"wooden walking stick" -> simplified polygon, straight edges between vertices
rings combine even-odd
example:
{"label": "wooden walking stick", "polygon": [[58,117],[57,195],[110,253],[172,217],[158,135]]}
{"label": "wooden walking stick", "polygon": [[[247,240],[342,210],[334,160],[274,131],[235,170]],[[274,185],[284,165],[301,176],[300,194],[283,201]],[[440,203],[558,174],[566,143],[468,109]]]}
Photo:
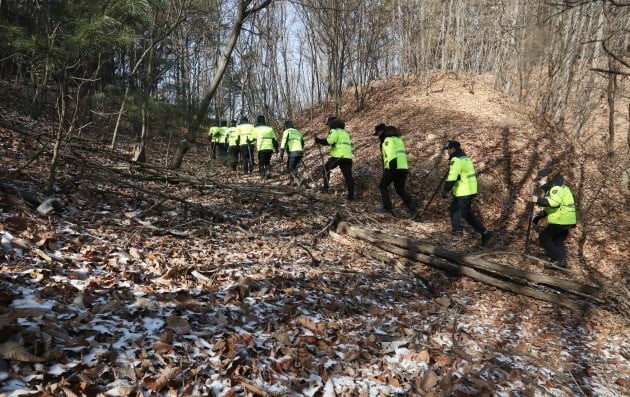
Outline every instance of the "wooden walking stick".
{"label": "wooden walking stick", "polygon": [[321,147],[321,145],[317,142],[316,142],[318,149],[321,162],[322,162],[322,166],[323,180],[324,185],[326,185],[328,184],[326,179],[327,175],[324,159],[323,154]]}
{"label": "wooden walking stick", "polygon": [[439,191],[442,184],[447,177],[448,175],[448,169],[447,171],[441,179],[438,185],[427,203],[423,209],[411,217],[412,220],[420,219],[421,215],[423,215],[437,195]]}
{"label": "wooden walking stick", "polygon": [[[527,212],[528,216],[528,223],[525,241],[524,250],[525,255],[529,252],[530,240],[531,227],[533,222],[534,213],[534,209],[535,203],[534,203],[530,201],[528,204]],[[534,189],[534,194],[536,194],[537,189]]]}
{"label": "wooden walking stick", "polygon": [[304,169],[305,173],[307,173],[310,179],[314,186],[318,185],[317,184],[314,179],[311,172],[307,172],[307,167],[302,157],[300,160]]}
{"label": "wooden walking stick", "polygon": [[[534,215],[535,203],[530,200],[527,207],[528,223],[524,247],[524,254],[528,254],[531,240],[530,239],[531,228],[533,221]],[[532,191],[532,196],[539,196],[544,193],[543,189],[537,186],[535,186]],[[561,172],[558,170],[554,170],[546,177],[549,183]]]}

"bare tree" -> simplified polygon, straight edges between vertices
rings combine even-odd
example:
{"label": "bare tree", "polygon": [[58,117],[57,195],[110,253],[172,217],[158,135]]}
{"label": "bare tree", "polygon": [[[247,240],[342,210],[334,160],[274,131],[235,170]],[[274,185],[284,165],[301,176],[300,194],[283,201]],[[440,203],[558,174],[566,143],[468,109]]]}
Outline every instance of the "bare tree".
{"label": "bare tree", "polygon": [[176,169],[180,168],[185,155],[190,148],[192,143],[195,139],[199,127],[204,119],[206,118],[210,103],[215,94],[220,82],[222,79],[239,36],[241,33],[243,25],[248,17],[270,5],[275,0],[264,0],[257,4],[252,0],[238,0],[237,4],[231,32],[229,38],[221,55],[217,70],[213,79],[204,91],[203,98],[198,106],[194,117],[188,127],[187,135],[180,141],[172,160],[168,166],[172,169]]}

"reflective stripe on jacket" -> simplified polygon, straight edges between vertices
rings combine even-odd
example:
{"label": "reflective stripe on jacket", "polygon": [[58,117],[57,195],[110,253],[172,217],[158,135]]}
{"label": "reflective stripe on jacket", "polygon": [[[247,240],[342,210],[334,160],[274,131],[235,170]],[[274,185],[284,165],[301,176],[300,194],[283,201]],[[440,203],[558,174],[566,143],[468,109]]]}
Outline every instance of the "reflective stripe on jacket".
{"label": "reflective stripe on jacket", "polygon": [[282,137],[281,145],[280,147],[285,149],[289,152],[294,152],[303,151],[303,138],[302,134],[299,130],[292,128],[284,130]]}
{"label": "reflective stripe on jacket", "polygon": [[256,147],[258,151],[265,150],[273,150],[278,144],[273,142],[276,141],[276,136],[274,130],[270,127],[265,125],[261,125],[254,128],[254,132],[253,134],[257,139],[257,143]]}
{"label": "reflective stripe on jacket", "polygon": [[350,137],[348,133],[343,129],[331,129],[327,137],[328,144],[332,146],[330,153],[330,157],[337,158],[343,158],[352,159],[352,145]]}
{"label": "reflective stripe on jacket", "polygon": [[408,170],[408,164],[405,149],[404,141],[400,137],[396,136],[391,136],[385,138],[381,146],[384,164],[384,169],[390,169],[390,165],[393,160],[396,160],[395,169],[400,170]]}
{"label": "reflective stripe on jacket", "polygon": [[452,190],[454,196],[457,197],[469,196],[477,194],[477,180],[474,166],[472,161],[468,157],[464,156],[465,157],[453,157],[450,161],[449,172],[446,181],[455,181]]}
{"label": "reflective stripe on jacket", "polygon": [[252,136],[254,128],[253,124],[246,123],[245,124],[241,124],[236,127],[238,133],[240,145],[243,145],[254,142],[255,138],[256,137]]}
{"label": "reflective stripe on jacket", "polygon": [[574,198],[570,189],[564,185],[560,185],[558,186],[553,186],[546,192],[545,197],[549,203],[549,207],[544,207],[543,210],[547,216],[547,220],[549,224],[566,225],[576,225],[576,210]]}

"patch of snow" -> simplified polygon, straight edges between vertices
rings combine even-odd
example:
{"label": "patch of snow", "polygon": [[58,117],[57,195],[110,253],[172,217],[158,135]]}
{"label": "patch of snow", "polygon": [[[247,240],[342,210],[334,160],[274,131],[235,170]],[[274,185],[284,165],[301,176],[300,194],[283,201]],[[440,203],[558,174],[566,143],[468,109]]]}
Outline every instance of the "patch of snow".
{"label": "patch of snow", "polygon": [[11,303],[10,307],[16,308],[27,309],[44,309],[51,310],[54,306],[55,302],[50,300],[37,300],[32,291],[28,290],[22,288],[23,299],[16,299]]}
{"label": "patch of snow", "polygon": [[143,327],[149,332],[153,334],[155,334],[159,329],[163,327],[165,323],[162,319],[158,318],[157,318],[146,317],[142,319]]}
{"label": "patch of snow", "polygon": [[26,384],[19,380],[13,378],[7,381],[4,385],[0,386],[0,392],[6,393],[6,397],[14,397],[22,395],[35,393],[37,391],[34,389],[30,389],[26,388]]}

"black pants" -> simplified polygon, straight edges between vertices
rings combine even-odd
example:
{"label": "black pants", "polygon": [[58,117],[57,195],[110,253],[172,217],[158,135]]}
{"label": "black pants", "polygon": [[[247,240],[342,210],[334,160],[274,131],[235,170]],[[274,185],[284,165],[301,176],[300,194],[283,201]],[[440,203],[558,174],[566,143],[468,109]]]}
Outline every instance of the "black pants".
{"label": "black pants", "polygon": [[454,198],[449,208],[449,213],[453,232],[461,232],[463,228],[461,221],[462,216],[466,220],[469,225],[472,226],[475,231],[482,234],[487,230],[483,225],[481,221],[472,210],[472,197],[461,197],[459,198]]}
{"label": "black pants", "polygon": [[212,159],[216,159],[217,148],[218,148],[219,143],[214,141],[211,141],[211,157]]}
{"label": "black pants", "polygon": [[262,150],[258,151],[259,173],[261,178],[265,178],[267,174],[271,168],[271,158],[273,154],[273,149]]}
{"label": "black pants", "polygon": [[238,158],[239,156],[239,147],[237,146],[228,146],[227,149],[227,153],[229,160],[229,164],[232,169],[232,170],[236,170]]}
{"label": "black pants", "polygon": [[301,161],[303,156],[301,155],[297,155],[293,156],[291,154],[288,158],[287,165],[287,169],[289,173],[291,180],[294,178],[299,179],[298,171],[298,167]]}
{"label": "black pants", "polygon": [[548,224],[546,228],[541,231],[539,235],[539,240],[546,252],[553,262],[565,263],[566,259],[565,246],[565,242],[568,235],[570,226],[552,224]]}
{"label": "black pants", "polygon": [[252,172],[253,172],[254,163],[253,158],[254,160],[253,154],[254,156],[254,149],[252,144],[244,144],[240,146],[240,152],[243,172],[246,174]]}
{"label": "black pants", "polygon": [[339,167],[342,173],[347,190],[347,197],[350,201],[354,199],[354,181],[352,173],[352,159],[330,157],[325,165],[325,169],[324,188],[327,189],[329,188],[329,183],[330,173],[334,168]]}
{"label": "black pants", "polygon": [[380,191],[383,207],[388,210],[392,210],[392,203],[389,192],[389,187],[393,182],[395,190],[411,213],[416,210],[417,204],[413,198],[406,192],[405,187],[406,180],[408,173],[407,171],[384,169],[383,174],[378,186]]}
{"label": "black pants", "polygon": [[217,145],[219,157],[224,157],[227,155],[227,151],[228,145],[225,143],[217,143]]}

